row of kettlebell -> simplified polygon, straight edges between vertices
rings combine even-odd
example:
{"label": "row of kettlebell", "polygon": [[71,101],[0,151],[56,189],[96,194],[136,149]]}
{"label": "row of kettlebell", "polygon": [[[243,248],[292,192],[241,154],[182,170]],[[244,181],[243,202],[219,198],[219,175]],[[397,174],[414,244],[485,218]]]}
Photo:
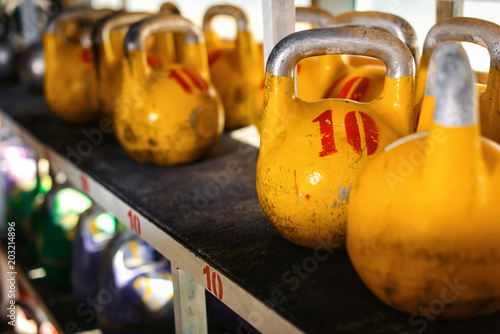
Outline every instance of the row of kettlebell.
{"label": "row of kettlebell", "polygon": [[[450,273],[458,275],[471,287],[442,315],[454,318],[459,318],[492,313],[500,308],[500,292],[493,283],[500,278],[491,272],[499,263],[494,254],[500,249],[490,236],[493,230],[498,232],[499,212],[494,203],[500,184],[500,147],[495,143],[481,138],[480,133],[499,142],[497,45],[500,35],[500,27],[490,22],[469,18],[451,18],[435,25],[427,36],[417,78],[416,93],[414,87],[412,52],[405,44],[387,32],[375,29],[350,27],[318,29],[291,34],[278,43],[270,55],[266,70],[265,94],[260,153],[257,168],[257,191],[265,216],[284,237],[297,244],[310,247],[342,246],[347,235],[349,253],[353,263],[367,285],[389,305],[408,312],[416,312],[419,306],[428,306],[442,289],[443,279],[454,280]],[[380,95],[372,101],[364,103],[340,97],[308,103],[296,98],[294,68],[301,58],[327,54],[350,54],[376,56],[386,64],[386,75]],[[487,86],[474,84],[470,67],[463,52],[454,45],[445,45],[444,41],[473,42],[486,47],[490,53],[491,63]],[[430,135],[422,132],[393,144],[396,140],[413,133],[420,108],[422,112],[418,126],[419,131],[430,130]],[[439,45],[436,63],[429,65],[430,56]],[[470,233],[470,222],[485,226],[473,228],[474,233]],[[475,107],[477,100],[475,90],[479,93],[479,116]],[[475,278],[466,272],[474,272]]]}
{"label": "row of kettlebell", "polygon": [[[216,6],[209,9],[205,16],[207,42],[212,48],[208,54],[203,33],[194,24],[178,15],[175,7],[170,5],[157,15],[138,13],[112,13],[87,9],[76,9],[63,13],[49,25],[44,36],[44,45],[47,61],[45,93],[50,109],[63,120],[77,122],[94,119],[99,109],[114,121],[117,138],[128,153],[140,162],[167,165],[191,162],[208,153],[217,143],[223,130],[225,117],[228,126],[238,127],[238,108],[228,107],[235,112],[225,115],[219,95],[210,80],[209,62],[226,68],[226,72],[216,66],[216,73],[224,73],[213,77],[218,82],[228,82],[227,72],[235,71],[228,61],[239,62],[236,71],[249,65],[250,59],[256,59],[257,48],[250,42],[251,38],[246,26],[246,18],[243,12],[232,6]],[[230,14],[237,18],[240,30],[234,43],[221,41],[214,32],[209,29],[211,20],[219,14]],[[221,89],[223,97],[231,94],[245,100],[246,89],[238,88],[236,93]],[[246,76],[238,74],[230,77],[245,81]],[[93,45],[90,41],[89,30],[93,23]]]}
{"label": "row of kettlebell", "polygon": [[[207,153],[217,143],[222,126],[220,103],[210,84],[210,77],[222,99],[225,110],[226,127],[234,128],[249,124],[253,120],[259,127],[263,96],[262,67],[262,51],[249,32],[246,15],[234,6],[223,5],[212,7],[206,12],[203,25],[208,53],[206,57],[203,38],[197,29],[177,16],[153,16],[133,25],[135,21],[151,15],[138,13],[108,14],[87,9],[64,14],[52,22],[45,35],[45,51],[55,55],[49,62],[46,84],[46,96],[50,107],[60,117],[68,121],[83,121],[95,117],[95,113],[88,111],[100,109],[115,121],[117,138],[130,155],[141,162],[167,165],[192,161]],[[354,81],[358,79],[356,70],[346,66],[340,57],[329,59],[308,59],[299,64],[299,95],[308,100],[315,100],[327,94],[336,96],[364,98]],[[407,22],[395,16],[378,13],[350,13],[339,16],[336,20],[328,13],[316,7],[297,8],[297,21],[308,22],[314,25],[335,24],[375,24],[402,36],[412,50],[418,55],[415,34]],[[63,27],[58,34],[55,27],[68,25],[93,15],[91,22],[104,15],[94,26],[94,62],[89,49],[80,44],[76,47],[61,39]],[[236,19],[238,30],[236,39],[232,42],[221,40],[211,28],[212,18],[222,14],[230,15]],[[329,79],[340,73],[343,77],[350,69],[351,74],[337,87],[354,86],[355,93],[342,91],[336,92]],[[384,80],[384,68],[367,70],[375,72],[372,87]],[[192,29],[191,36],[159,36],[160,32],[185,32]],[[66,59],[77,60],[69,71]],[[327,84],[329,92],[322,92],[320,88]],[[361,86],[366,88],[366,80],[361,80]],[[131,25],[129,32],[125,38],[125,31]],[[65,88],[68,94],[59,94]],[[97,69],[95,77],[92,67]],[[207,56],[210,73],[207,68]]]}

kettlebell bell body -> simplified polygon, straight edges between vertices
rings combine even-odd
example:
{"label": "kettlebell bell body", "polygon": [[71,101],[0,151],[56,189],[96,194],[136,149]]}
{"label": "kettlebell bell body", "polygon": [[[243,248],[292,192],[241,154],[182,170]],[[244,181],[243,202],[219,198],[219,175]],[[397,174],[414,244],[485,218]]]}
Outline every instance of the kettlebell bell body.
{"label": "kettlebell bell body", "polygon": [[427,35],[424,45],[420,66],[417,77],[416,92],[415,120],[418,120],[417,131],[426,131],[431,123],[432,115],[432,109],[423,109],[423,103],[426,86],[427,71],[432,53],[437,46],[446,41],[451,41],[470,42],[483,46],[488,50],[490,57],[490,69],[488,74],[486,86],[480,84],[476,84],[476,90],[479,94],[479,104],[481,132],[484,137],[491,139],[500,144],[500,58],[498,55],[500,52],[500,46],[497,41],[500,37],[500,26],[491,22],[474,18],[454,17],[439,22],[433,26]]}
{"label": "kettlebell bell body", "polygon": [[97,84],[96,73],[91,50],[90,25],[101,17],[110,13],[109,11],[100,11],[89,9],[82,9],[77,11],[71,10],[62,13],[50,22],[43,36],[43,45],[45,56],[45,67],[44,90],[47,103],[52,112],[61,119],[68,122],[83,122],[92,120],[96,116],[98,107],[97,100]]}
{"label": "kettlebell bell body", "polygon": [[[260,152],[257,165],[257,191],[264,214],[281,235],[299,245],[310,247],[324,247],[326,242],[343,245],[346,231],[347,205],[351,188],[357,176],[372,156],[396,139],[410,133],[412,129],[413,77],[413,60],[410,52],[403,42],[386,32],[360,28],[323,28],[294,33],[281,40],[273,50],[267,65],[265,95]],[[356,54],[363,55],[370,51],[388,64],[386,83],[380,98],[370,103],[363,103],[342,99],[327,99],[309,103],[297,98],[294,87],[294,67],[301,58],[326,54]]]}
{"label": "kettlebell bell body", "polygon": [[103,18],[96,25],[93,32],[93,43],[95,64],[97,71],[97,76],[98,80],[97,85],[97,92],[99,108],[103,116],[113,119],[113,111],[114,105],[121,91],[122,79],[122,63],[124,58],[123,51],[123,43],[125,36],[127,27],[136,22],[151,15],[144,13],[117,13],[117,14]]}
{"label": "kettlebell bell body", "polygon": [[[263,76],[263,66],[258,55],[258,47],[249,28],[247,17],[243,11],[236,7],[228,5],[218,5],[208,9],[205,15],[203,25],[206,38],[211,41],[208,45],[210,74],[213,83],[220,95],[225,109],[226,129],[236,129],[251,124],[255,105],[255,95],[259,90]],[[211,22],[217,15],[229,15],[236,20],[237,28],[236,40],[230,42],[226,42],[219,39],[211,28]]]}
{"label": "kettlebell bell body", "polygon": [[[114,118],[117,138],[128,153],[139,162],[161,165],[169,165],[192,162],[207,154],[217,144],[224,126],[224,117],[222,104],[210,81],[206,51],[202,32],[189,21],[177,15],[168,16],[159,15],[138,22],[131,26],[125,39],[125,60],[123,64],[123,88],[117,104],[117,111]],[[157,70],[148,66],[146,59],[145,40],[148,35],[163,31],[184,33],[183,62],[168,64]]]}
{"label": "kettlebell bell body", "polygon": [[[352,192],[349,213],[347,249],[355,269],[372,292],[388,305],[408,313],[418,312],[423,315],[459,319],[488,314],[500,310],[500,278],[498,253],[500,249],[498,238],[500,231],[500,209],[497,202],[500,194],[500,146],[480,135],[473,75],[464,50],[456,42],[439,45],[432,56],[427,86],[431,85],[435,103],[433,119],[428,131],[406,137],[394,143],[370,162],[360,176]],[[437,298],[441,301],[439,315],[435,311]]]}

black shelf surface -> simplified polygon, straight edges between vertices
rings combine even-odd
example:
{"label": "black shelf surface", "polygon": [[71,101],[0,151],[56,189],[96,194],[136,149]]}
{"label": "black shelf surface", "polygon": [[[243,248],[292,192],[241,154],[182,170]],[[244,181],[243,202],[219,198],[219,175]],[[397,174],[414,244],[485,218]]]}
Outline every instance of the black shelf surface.
{"label": "black shelf surface", "polygon": [[[296,246],[283,239],[271,226],[262,213],[255,190],[255,172],[258,149],[233,139],[227,132],[218,147],[208,158],[189,165],[169,167],[144,166],[129,158],[112,136],[108,136],[77,166],[170,235],[197,254],[244,289],[262,301],[270,300],[273,290],[281,290],[284,297],[278,305],[274,305],[275,310],[294,325],[308,333],[425,333],[429,334],[458,333],[500,333],[500,313],[470,320],[449,322],[439,320],[427,321],[417,317],[411,321],[409,315],[396,311],[382,303],[370,292],[357,275],[345,251],[334,251],[326,261],[318,262],[318,269],[308,273],[302,269],[304,280],[292,272],[294,266],[301,267],[304,260],[314,256],[314,251]],[[34,95],[21,86],[0,87],[0,108],[47,145],[66,157],[68,153],[67,146],[75,148],[80,141],[87,139],[81,131],[99,128],[97,123],[74,125],[64,123],[50,113],[42,95]],[[185,220],[179,209],[180,204],[193,207],[194,196],[213,180],[210,174],[225,171],[229,162],[242,170],[207,203],[200,202],[194,212]]]}

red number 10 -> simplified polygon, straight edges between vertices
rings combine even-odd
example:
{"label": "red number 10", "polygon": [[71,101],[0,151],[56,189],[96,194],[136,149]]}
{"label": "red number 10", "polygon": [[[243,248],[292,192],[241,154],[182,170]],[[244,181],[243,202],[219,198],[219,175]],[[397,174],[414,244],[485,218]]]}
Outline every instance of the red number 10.
{"label": "red number 10", "polygon": [[[206,276],[207,280],[207,289],[211,292],[220,300],[221,300],[223,296],[223,292],[222,281],[218,273],[214,272],[210,275],[210,268],[207,264],[206,266],[203,270],[203,272]],[[218,284],[218,288],[217,290],[217,286]],[[218,283],[217,285],[215,284]]]}
{"label": "red number 10", "polygon": [[[338,152],[335,145],[334,132],[331,110],[327,110],[312,121],[314,122],[319,122],[321,138],[322,150],[319,154],[320,157],[331,155]],[[379,131],[376,123],[368,114],[358,111],[360,117],[363,124],[366,147],[366,154],[369,156],[375,153],[378,147],[379,141]],[[356,153],[361,154],[362,147],[360,131],[355,111],[350,111],[345,116],[344,122],[347,142]]]}

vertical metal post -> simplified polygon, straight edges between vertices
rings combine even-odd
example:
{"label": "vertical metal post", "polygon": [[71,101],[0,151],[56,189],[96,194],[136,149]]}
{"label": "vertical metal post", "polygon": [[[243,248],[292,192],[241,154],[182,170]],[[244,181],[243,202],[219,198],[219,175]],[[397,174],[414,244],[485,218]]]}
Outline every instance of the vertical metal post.
{"label": "vertical metal post", "polygon": [[34,5],[33,0],[23,0],[21,4],[20,10],[22,25],[22,34],[24,41],[25,45],[28,45],[40,37],[41,29],[40,24],[37,18]]}
{"label": "vertical metal post", "polygon": [[264,28],[263,32],[264,38],[264,65],[266,65],[269,55],[276,43],[289,34],[295,32],[295,8],[293,0],[262,0],[263,18],[263,22]]}
{"label": "vertical metal post", "polygon": [[463,1],[457,1],[437,1],[436,14],[436,22],[440,22],[444,19],[451,17],[463,16]]}
{"label": "vertical metal post", "polygon": [[205,289],[189,276],[172,264],[172,275],[174,287],[174,301],[175,323],[176,334],[208,334],[206,311]]}

